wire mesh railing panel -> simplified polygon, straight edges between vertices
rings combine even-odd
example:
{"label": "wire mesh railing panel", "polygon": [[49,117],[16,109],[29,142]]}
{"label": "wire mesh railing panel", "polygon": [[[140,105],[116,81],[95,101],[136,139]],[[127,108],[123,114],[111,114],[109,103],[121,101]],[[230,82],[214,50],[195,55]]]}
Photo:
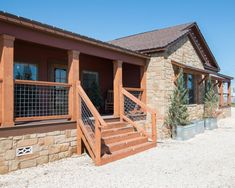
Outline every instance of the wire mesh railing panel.
{"label": "wire mesh railing panel", "polygon": [[83,123],[86,127],[86,129],[90,132],[95,132],[95,120],[93,115],[83,99],[81,97],[81,118]]}
{"label": "wire mesh railing panel", "polygon": [[141,100],[143,92],[144,91],[127,91],[130,93],[138,99]]}
{"label": "wire mesh railing panel", "polygon": [[144,120],[146,119],[146,115],[141,107],[135,102],[125,95],[124,96],[124,115],[126,116],[133,121],[137,121]]}
{"label": "wire mesh railing panel", "polygon": [[14,115],[16,118],[19,117],[30,117],[47,116],[51,116],[68,115],[68,99],[69,87],[59,86],[47,86],[37,85],[19,84],[15,84],[14,89]]}

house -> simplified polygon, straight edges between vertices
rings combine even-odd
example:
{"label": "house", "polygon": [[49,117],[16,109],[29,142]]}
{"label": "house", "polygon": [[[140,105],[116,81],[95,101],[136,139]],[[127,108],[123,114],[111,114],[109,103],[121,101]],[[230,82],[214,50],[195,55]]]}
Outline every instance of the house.
{"label": "house", "polygon": [[232,77],[225,75],[219,73],[220,68],[217,62],[205,40],[197,24],[194,22],[192,23],[184,24],[158,30],[155,30],[121,38],[109,42],[110,43],[151,56],[146,73],[147,81],[147,105],[156,110],[159,118],[157,118],[158,134],[160,138],[165,138],[170,136],[171,132],[169,127],[164,124],[168,111],[168,107],[170,104],[170,97],[175,86],[174,82],[181,67],[184,71],[185,79],[189,93],[189,103],[188,108],[191,120],[203,119],[204,109],[203,101],[206,81],[210,76],[214,84],[215,89],[220,95],[219,105],[220,107],[220,117],[226,117],[231,115],[231,89],[230,89]]}
{"label": "house", "polygon": [[68,157],[74,153],[82,154],[84,147],[97,166],[149,149],[156,146],[157,137],[169,137],[169,129],[163,124],[169,102],[169,96],[174,86],[174,80],[177,76],[177,68],[182,67],[186,74],[190,91],[190,102],[189,106],[193,119],[202,117],[203,112],[202,102],[203,84],[210,75],[214,80],[215,87],[219,86],[219,93],[223,93],[221,85],[228,82],[228,99],[225,103],[220,96],[220,106],[224,113],[229,114],[231,100],[230,91],[230,83],[231,77],[218,73],[220,69],[204,39],[195,23],[170,28],[136,35],[115,40],[108,43],[97,40],[4,12],[0,12],[0,105],[0,174],[20,169],[30,167]]}

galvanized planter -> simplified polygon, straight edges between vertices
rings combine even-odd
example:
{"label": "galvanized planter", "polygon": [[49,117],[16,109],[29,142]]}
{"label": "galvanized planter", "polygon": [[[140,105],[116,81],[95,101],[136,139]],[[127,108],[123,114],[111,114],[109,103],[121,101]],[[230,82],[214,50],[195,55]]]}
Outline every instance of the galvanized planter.
{"label": "galvanized planter", "polygon": [[187,140],[193,138],[196,134],[196,129],[197,125],[194,121],[194,123],[192,123],[188,125],[182,126],[183,125],[178,125],[174,127],[173,126],[172,133],[172,138],[176,140]]}
{"label": "galvanized planter", "polygon": [[195,120],[196,126],[196,134],[199,134],[204,133],[205,127],[204,122],[205,124],[204,120],[197,120],[196,122]]}
{"label": "galvanized planter", "polygon": [[217,122],[217,118],[205,118],[204,121],[205,125],[205,129],[210,130],[212,130],[218,128]]}

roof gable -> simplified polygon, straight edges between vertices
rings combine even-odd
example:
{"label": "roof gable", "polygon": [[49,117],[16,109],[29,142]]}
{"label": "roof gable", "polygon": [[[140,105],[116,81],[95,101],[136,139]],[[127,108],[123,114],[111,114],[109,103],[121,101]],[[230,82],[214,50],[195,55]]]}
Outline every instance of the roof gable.
{"label": "roof gable", "polygon": [[130,49],[138,51],[155,49],[158,48],[164,48],[168,45],[187,33],[188,31],[186,28],[190,26],[190,25],[194,23],[187,23],[189,24],[184,24],[172,27],[165,28],[163,29],[159,29],[151,31],[133,35],[117,39],[110,41],[111,44],[119,45],[120,46]]}
{"label": "roof gable", "polygon": [[188,35],[203,63],[206,69],[212,70],[218,72],[220,69],[218,64],[206,42],[199,28],[195,22],[191,22],[193,23],[189,23],[163,29],[155,30],[125,37],[117,39],[110,41],[111,44],[118,45],[125,48],[149,54],[154,53],[159,51],[163,51],[167,50],[170,46],[175,44],[178,40],[182,38],[183,36]]}

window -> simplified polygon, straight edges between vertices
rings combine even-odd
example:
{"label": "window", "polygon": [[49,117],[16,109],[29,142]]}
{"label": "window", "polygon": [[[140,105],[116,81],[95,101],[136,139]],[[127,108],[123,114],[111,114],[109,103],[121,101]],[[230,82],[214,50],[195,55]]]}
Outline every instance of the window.
{"label": "window", "polygon": [[85,91],[89,91],[87,90],[91,89],[93,82],[94,82],[98,85],[99,85],[98,78],[98,72],[84,71],[82,73],[82,84]]}
{"label": "window", "polygon": [[66,69],[56,68],[54,70],[54,78],[55,76],[54,81],[57,82],[66,83],[67,81],[67,70]]}
{"label": "window", "polygon": [[14,65],[14,79],[27,80],[34,80],[34,81],[38,79],[38,68],[36,64],[23,63],[15,62]]}
{"label": "window", "polygon": [[185,85],[188,90],[189,100],[189,104],[194,104],[195,102],[195,91],[194,76],[191,74],[187,74],[185,73],[184,75]]}

